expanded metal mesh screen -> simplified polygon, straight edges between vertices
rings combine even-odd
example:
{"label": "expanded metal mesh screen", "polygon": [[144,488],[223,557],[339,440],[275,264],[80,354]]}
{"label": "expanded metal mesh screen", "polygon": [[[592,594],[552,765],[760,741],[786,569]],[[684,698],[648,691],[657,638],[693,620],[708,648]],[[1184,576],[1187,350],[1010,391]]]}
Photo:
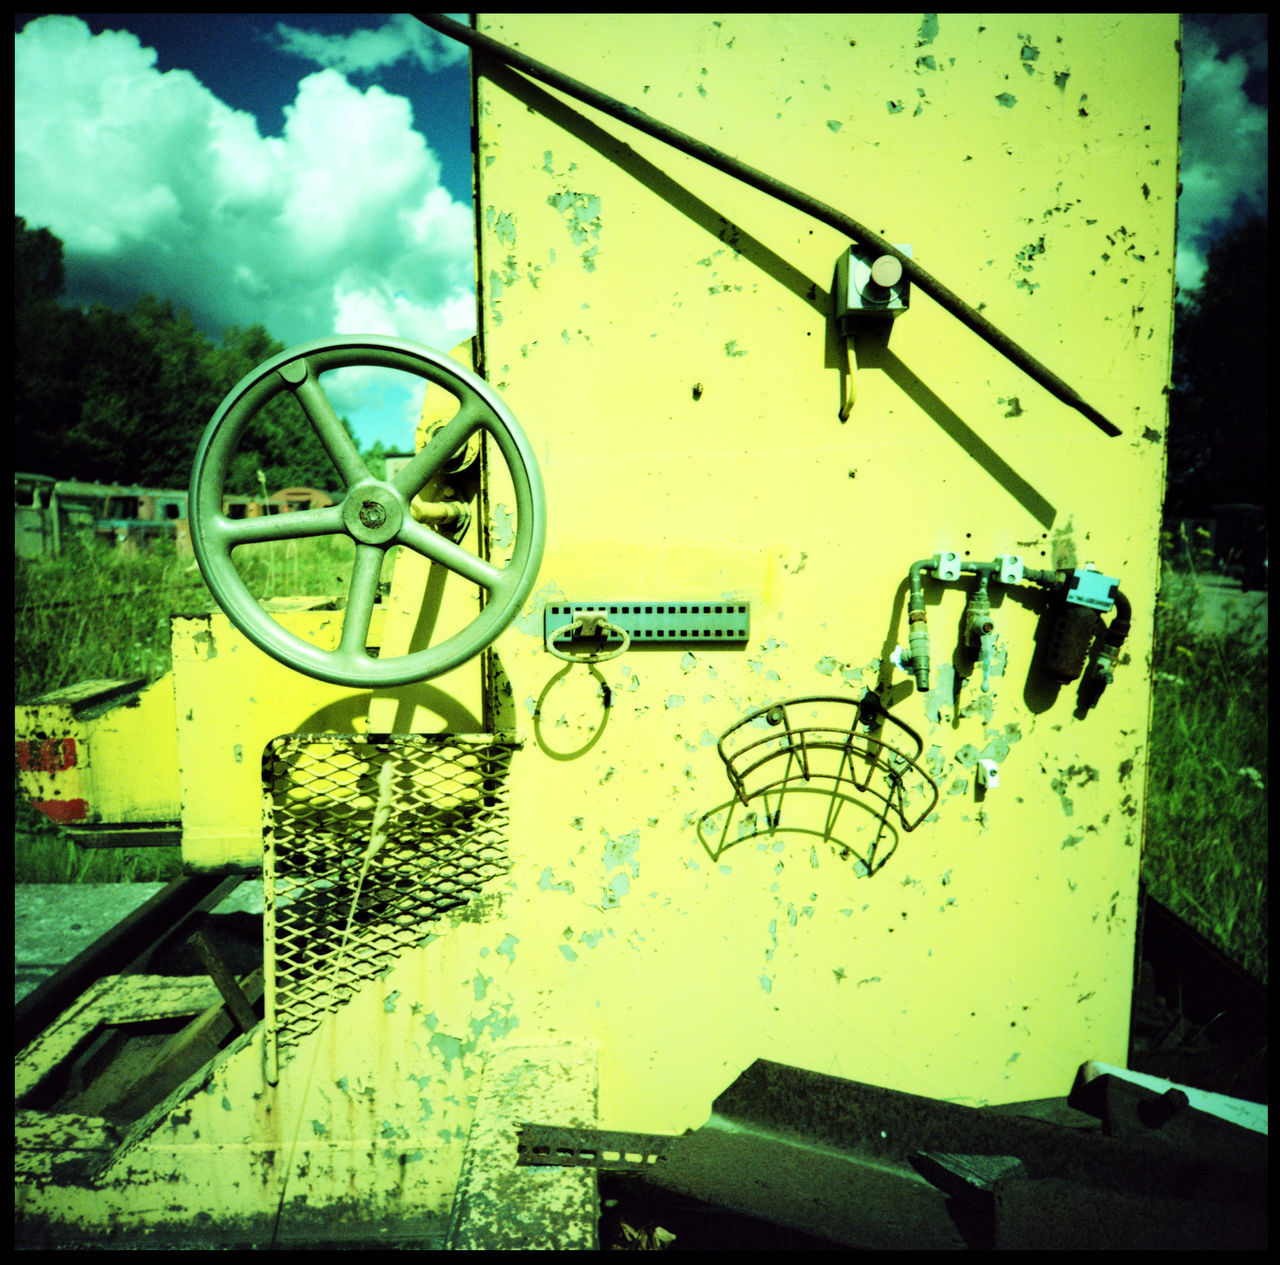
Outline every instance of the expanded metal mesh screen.
{"label": "expanded metal mesh screen", "polygon": [[509,868],[507,772],[518,739],[491,735],[293,735],[273,739],[264,752],[265,995],[269,1073],[286,1053],[366,982],[384,971],[404,951],[423,942],[440,914],[462,905]]}

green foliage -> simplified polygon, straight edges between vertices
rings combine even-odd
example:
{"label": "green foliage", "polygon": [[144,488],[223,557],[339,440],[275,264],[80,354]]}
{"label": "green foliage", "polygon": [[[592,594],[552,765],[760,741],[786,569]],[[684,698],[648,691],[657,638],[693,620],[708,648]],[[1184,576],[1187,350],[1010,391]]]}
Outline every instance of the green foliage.
{"label": "green foliage", "polygon": [[385,446],[379,441],[375,440],[372,446],[362,454],[371,475],[376,478],[383,480],[386,476],[386,456],[393,450]]}
{"label": "green foliage", "polygon": [[1216,563],[1209,551],[1166,536],[1167,563],[1156,612],[1152,717],[1143,874],[1150,892],[1262,980],[1267,981],[1268,802],[1267,646],[1238,624],[1229,624],[1224,632],[1206,631],[1200,619],[1203,600],[1202,579]]}
{"label": "green foliage", "polygon": [[1175,320],[1173,390],[1170,400],[1167,509],[1173,517],[1202,513],[1215,503],[1268,504],[1267,445],[1268,419],[1267,366],[1269,362],[1268,317],[1267,221],[1255,215],[1225,233],[1209,250],[1203,283],[1178,309]]}
{"label": "green foliage", "polygon": [[[200,435],[223,399],[248,372],[284,348],[260,326],[227,329],[217,345],[199,330],[188,313],[153,295],[142,295],[124,312],[97,303],[84,312],[58,303],[63,277],[62,243],[45,229],[31,230],[15,217],[15,469],[69,479],[160,488],[186,487]],[[288,486],[310,486],[330,491],[339,486],[335,470],[314,431],[292,398],[281,396],[264,408],[242,441],[230,470],[229,491],[257,495],[261,469],[272,492]]]}
{"label": "green foliage", "polygon": [[63,290],[65,275],[61,242],[48,229],[28,230],[23,217],[15,217],[15,308],[22,308],[33,302],[56,300]]}

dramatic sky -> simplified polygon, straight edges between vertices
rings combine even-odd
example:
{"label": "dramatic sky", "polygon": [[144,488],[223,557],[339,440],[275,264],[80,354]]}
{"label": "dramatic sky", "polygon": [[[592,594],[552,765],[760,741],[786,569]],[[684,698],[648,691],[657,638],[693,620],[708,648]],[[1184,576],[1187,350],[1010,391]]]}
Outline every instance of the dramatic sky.
{"label": "dramatic sky", "polygon": [[[147,290],[173,300],[214,338],[228,325],[262,324],[286,346],[338,332],[383,332],[448,349],[475,331],[467,51],[403,14],[15,14],[15,213],[64,240],[70,303],[100,300],[120,307]],[[1177,278],[1184,290],[1199,283],[1208,244],[1227,226],[1255,208],[1265,212],[1267,192],[1267,28],[1265,15],[1185,15],[1183,137]],[[410,447],[412,407],[392,401],[361,411],[355,393],[336,402],[352,419],[361,442]]]}

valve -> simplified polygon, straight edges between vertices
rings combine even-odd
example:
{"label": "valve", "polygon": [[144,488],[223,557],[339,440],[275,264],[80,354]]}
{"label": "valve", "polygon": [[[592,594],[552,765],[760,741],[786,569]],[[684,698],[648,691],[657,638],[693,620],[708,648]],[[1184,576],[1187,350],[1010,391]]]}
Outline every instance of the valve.
{"label": "valve", "polygon": [[1077,679],[1081,675],[1089,652],[1101,624],[1101,613],[1112,608],[1118,588],[1118,580],[1101,574],[1092,565],[1066,572],[1058,594],[1057,609],[1052,612],[1053,622],[1048,641],[1047,671],[1054,680],[1064,684]]}
{"label": "valve", "polygon": [[[532,448],[516,420],[486,382],[442,352],[381,335],[351,335],[299,345],[270,359],[242,378],[214,415],[198,445],[188,501],[194,553],[210,590],[233,624],[256,646],[285,665],[322,681],[359,688],[393,687],[426,680],[453,669],[481,652],[516,618],[534,584],[542,557],[546,531],[544,490]],[[231,519],[222,510],[232,456],[250,420],[275,398],[292,393],[329,454],[347,491],[335,506],[267,517]],[[329,652],[289,632],[259,605],[232,562],[232,551],[243,544],[328,535],[348,535],[355,543],[355,560],[338,648]],[[435,382],[458,400],[458,411],[392,479],[372,476],[320,385],[321,373],[358,364],[398,370]],[[486,591],[484,609],[465,629],[439,644],[401,657],[375,658],[366,646],[385,550],[397,544],[420,553]],[[424,504],[418,494],[481,429],[490,436],[508,467],[516,501],[516,539],[510,562],[502,569],[455,543],[469,511],[458,503]]]}
{"label": "valve", "polygon": [[908,656],[893,660],[914,676],[919,692],[928,693],[931,666],[923,577],[927,571],[939,582],[956,582],[964,572],[977,575],[977,583],[966,607],[963,630],[963,649],[983,669],[982,691],[988,691],[996,640],[989,591],[992,581],[1008,585],[1032,583],[1054,590],[1048,614],[1052,621],[1046,640],[1046,669],[1055,682],[1065,683],[1080,677],[1100,627],[1103,614],[1114,606],[1117,610],[1082,688],[1082,696],[1093,702],[1112,681],[1119,652],[1129,631],[1130,608],[1113,577],[1102,575],[1092,564],[1064,572],[1027,569],[1020,555],[1000,555],[989,562],[967,562],[957,552],[943,551],[912,564],[909,570]]}
{"label": "valve", "polygon": [[988,572],[984,570],[979,572],[978,584],[970,600],[966,615],[966,643],[969,656],[981,664],[983,672],[982,690],[987,693],[990,688],[989,679],[994,639],[994,625],[992,620],[988,588]]}

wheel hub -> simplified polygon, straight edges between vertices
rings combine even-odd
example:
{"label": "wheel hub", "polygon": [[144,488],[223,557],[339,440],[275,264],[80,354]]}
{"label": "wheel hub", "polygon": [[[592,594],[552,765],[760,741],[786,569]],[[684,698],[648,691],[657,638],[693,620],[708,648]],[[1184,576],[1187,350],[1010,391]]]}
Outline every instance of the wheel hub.
{"label": "wheel hub", "polygon": [[382,546],[395,541],[405,516],[403,500],[393,488],[376,482],[352,487],[343,503],[343,522],[347,530],[358,543]]}

